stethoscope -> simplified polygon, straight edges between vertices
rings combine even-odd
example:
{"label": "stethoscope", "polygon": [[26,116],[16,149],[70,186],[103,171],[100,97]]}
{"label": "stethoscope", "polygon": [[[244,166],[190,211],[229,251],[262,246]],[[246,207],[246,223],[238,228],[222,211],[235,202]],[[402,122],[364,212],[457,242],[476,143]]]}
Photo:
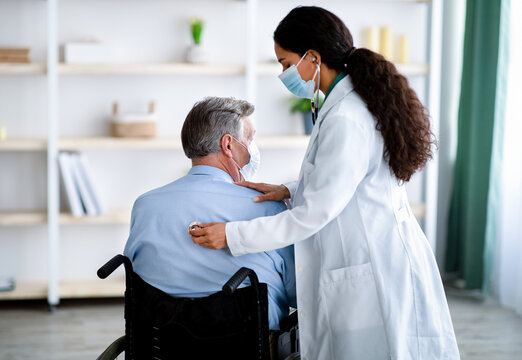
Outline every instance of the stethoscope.
{"label": "stethoscope", "polygon": [[[316,120],[317,120],[319,108],[319,95],[320,75],[320,64],[317,64],[317,69],[318,77],[317,86],[316,97],[312,96],[311,102],[312,120],[313,125],[315,125]],[[315,57],[311,60],[316,61]]]}

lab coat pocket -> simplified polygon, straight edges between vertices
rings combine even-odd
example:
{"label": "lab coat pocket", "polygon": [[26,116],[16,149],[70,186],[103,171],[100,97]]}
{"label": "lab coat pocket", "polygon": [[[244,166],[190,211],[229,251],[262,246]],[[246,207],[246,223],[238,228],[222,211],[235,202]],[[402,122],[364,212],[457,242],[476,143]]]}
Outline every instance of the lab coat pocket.
{"label": "lab coat pocket", "polygon": [[[371,263],[323,271],[321,278],[321,284],[323,301],[334,344],[333,346],[339,356],[340,349],[345,353],[349,353],[353,356],[341,358],[374,359],[385,359],[388,353],[382,315],[371,265]],[[367,355],[361,357],[363,353]],[[372,354],[369,358],[367,354]]]}
{"label": "lab coat pocket", "polygon": [[374,326],[382,323],[382,319],[371,263],[365,263],[365,264],[324,271],[322,278],[322,285],[324,297],[327,304],[328,314],[332,328],[349,329],[365,328]]}

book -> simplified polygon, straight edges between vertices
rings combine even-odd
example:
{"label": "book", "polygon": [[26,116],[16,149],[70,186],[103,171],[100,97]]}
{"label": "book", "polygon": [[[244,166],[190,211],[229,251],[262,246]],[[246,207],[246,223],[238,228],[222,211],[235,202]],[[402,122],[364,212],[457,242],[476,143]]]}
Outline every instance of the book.
{"label": "book", "polygon": [[81,165],[79,159],[80,155],[76,153],[69,154],[70,158],[70,162],[72,171],[77,187],[79,196],[84,209],[86,214],[90,216],[97,215],[99,212],[94,202],[92,190],[87,183],[86,175],[84,170]]}
{"label": "book", "polygon": [[77,182],[75,178],[75,172],[74,172],[70,154],[65,152],[61,152],[58,156],[59,165],[65,190],[67,201],[72,214],[75,217],[80,217],[85,214],[79,194]]}
{"label": "book", "polygon": [[92,170],[85,154],[79,153],[77,160],[79,164],[80,171],[85,180],[86,186],[91,195],[98,214],[106,214],[106,209],[105,205],[101,199],[98,189],[95,182],[93,181]]}

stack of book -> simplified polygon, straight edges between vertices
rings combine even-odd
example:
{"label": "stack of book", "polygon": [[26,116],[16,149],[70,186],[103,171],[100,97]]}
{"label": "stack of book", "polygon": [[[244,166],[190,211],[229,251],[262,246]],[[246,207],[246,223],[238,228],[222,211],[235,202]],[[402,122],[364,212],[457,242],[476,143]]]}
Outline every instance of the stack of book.
{"label": "stack of book", "polygon": [[28,48],[0,48],[0,63],[30,63],[29,57],[29,53],[30,49]]}
{"label": "stack of book", "polygon": [[90,168],[85,155],[80,153],[73,153],[61,152],[58,157],[61,174],[68,204],[73,216],[78,217],[86,215],[90,216],[104,214],[105,210],[92,179]]}

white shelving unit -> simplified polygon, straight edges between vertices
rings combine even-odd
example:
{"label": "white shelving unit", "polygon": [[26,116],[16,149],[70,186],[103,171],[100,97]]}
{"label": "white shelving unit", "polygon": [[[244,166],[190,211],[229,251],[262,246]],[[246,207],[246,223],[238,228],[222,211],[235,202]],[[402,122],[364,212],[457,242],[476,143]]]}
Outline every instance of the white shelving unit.
{"label": "white shelving unit", "polygon": [[[241,77],[244,81],[244,98],[256,104],[261,77],[274,76],[281,72],[280,64],[258,60],[257,48],[259,7],[266,6],[256,0],[245,0],[246,27],[245,32],[246,54],[244,63],[218,63],[202,64],[168,63],[68,64],[59,62],[58,0],[47,0],[45,4],[47,14],[46,63],[16,64],[0,64],[0,76],[45,76],[47,92],[47,137],[9,137],[0,143],[0,152],[47,152],[47,208],[35,210],[12,210],[0,212],[0,227],[15,227],[46,226],[48,235],[47,257],[48,265],[48,280],[37,282],[20,282],[14,292],[0,293],[0,299],[25,299],[46,298],[51,306],[57,305],[61,298],[86,297],[121,296],[124,288],[123,279],[98,281],[94,280],[61,281],[59,262],[61,254],[60,235],[63,227],[112,225],[117,224],[128,225],[130,218],[130,209],[112,209],[106,215],[76,218],[69,214],[60,213],[59,174],[56,160],[59,151],[161,150],[178,152],[182,150],[180,136],[162,136],[152,139],[126,139],[98,136],[60,136],[60,105],[59,82],[61,78],[90,78],[93,74],[97,80],[106,75],[144,75],[163,75],[175,77],[189,75],[202,76]],[[376,6],[380,3],[410,3],[414,6],[427,6],[429,10],[427,29],[428,63],[401,64],[397,67],[404,75],[426,77],[428,95],[425,102],[430,110],[435,134],[438,135],[438,123],[440,62],[437,55],[440,51],[441,15],[441,0],[385,0],[366,2],[362,0],[350,0],[355,4],[365,3],[369,6]],[[424,173],[424,203],[412,205],[416,217],[424,219],[425,232],[430,240],[435,239],[437,184],[437,163],[436,158]],[[309,137],[302,135],[267,135],[258,137],[258,144],[261,149],[272,150],[297,150],[306,148]]]}

